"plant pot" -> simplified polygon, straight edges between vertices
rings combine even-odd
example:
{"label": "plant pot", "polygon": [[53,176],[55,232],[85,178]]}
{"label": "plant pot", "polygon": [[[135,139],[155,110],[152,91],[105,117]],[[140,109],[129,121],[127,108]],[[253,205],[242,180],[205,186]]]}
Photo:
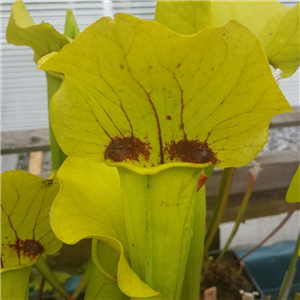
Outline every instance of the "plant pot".
{"label": "plant pot", "polygon": [[[272,299],[276,299],[278,295],[285,273],[289,267],[289,265],[295,246],[295,241],[284,241],[286,242],[277,243],[273,245],[261,247],[244,259],[244,263],[251,272],[255,278],[265,295],[270,295]],[[295,293],[300,291],[300,260],[298,260],[297,269],[288,299],[294,299]],[[241,249],[235,252],[240,257],[250,249]]]}
{"label": "plant pot", "polygon": [[201,284],[201,299],[205,299],[203,295],[205,290],[210,288],[214,286],[217,288],[217,299],[241,300],[242,296],[241,291],[252,293],[254,292],[254,300],[264,300],[264,295],[261,289],[255,280],[246,266],[238,264],[238,256],[232,251],[228,251],[221,260],[216,262],[216,260],[220,252],[216,251],[210,253],[210,257],[212,258],[212,261]]}

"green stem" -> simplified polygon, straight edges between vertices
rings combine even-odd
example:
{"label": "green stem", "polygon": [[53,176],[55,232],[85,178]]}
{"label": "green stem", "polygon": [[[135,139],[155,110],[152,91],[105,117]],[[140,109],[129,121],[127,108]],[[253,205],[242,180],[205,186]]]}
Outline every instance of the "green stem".
{"label": "green stem", "polygon": [[43,296],[44,285],[45,283],[45,278],[43,277],[42,276],[41,281],[38,292],[36,299],[37,300],[41,300]]}
{"label": "green stem", "polygon": [[25,268],[3,272],[1,274],[1,299],[9,300],[13,300],[18,299],[24,300],[28,299],[28,290],[29,282],[31,267],[25,267]]}
{"label": "green stem", "polygon": [[[50,143],[51,154],[52,156],[52,169],[54,170],[58,170],[61,165],[67,157],[63,152],[59,146],[55,137],[54,134],[50,121],[49,122]],[[58,90],[61,84],[61,79],[54,76],[48,73],[46,73],[47,82],[48,100],[48,111],[50,106],[50,101],[55,92]]]}
{"label": "green stem", "polygon": [[74,300],[78,298],[78,297],[87,285],[89,278],[91,267],[91,262],[89,262],[87,267],[83,275],[81,280],[76,288],[76,289],[72,295],[72,297]]}
{"label": "green stem", "polygon": [[199,299],[202,264],[204,249],[205,226],[206,208],[206,204],[205,185],[199,191],[196,196],[195,215],[193,229],[193,234],[190,246],[189,254],[187,263],[186,270],[181,299],[184,300],[192,300]]}
{"label": "green stem", "polygon": [[229,196],[229,194],[232,182],[235,169],[236,168],[228,168],[223,171],[222,179],[215,206],[214,211],[207,230],[205,241],[205,248],[204,252],[206,257],[208,256],[209,249],[212,242],[220,224],[227,204]]}
{"label": "green stem", "polygon": [[299,232],[295,247],[289,267],[285,274],[283,282],[277,299],[280,300],[289,298],[288,297],[288,296],[296,271],[296,266],[298,258],[300,245],[300,230]]}
{"label": "green stem", "polygon": [[234,281],[241,276],[242,273],[244,268],[244,264],[241,260],[239,263],[239,268],[236,272],[232,277],[231,281],[233,282]]}
{"label": "green stem", "polygon": [[255,181],[255,176],[250,171],[249,176],[247,188],[240,207],[235,223],[233,230],[232,230],[230,235],[217,260],[218,261],[222,258],[228,249],[231,243],[237,232],[247,207],[250,198],[253,190],[253,188]]}
{"label": "green stem", "polygon": [[162,300],[180,299],[193,229],[194,211],[195,207],[197,183],[201,169],[173,167],[165,170],[153,175],[140,175],[124,168],[118,167],[120,178],[125,222],[128,239],[130,263],[134,271],[153,289],[162,293]]}
{"label": "green stem", "polygon": [[64,297],[69,300],[73,300],[73,299],[65,290],[61,284],[57,279],[47,264],[42,255],[39,260],[36,262],[35,266],[37,269],[46,280],[52,285],[54,289]]}
{"label": "green stem", "polygon": [[65,26],[64,31],[64,35],[72,39],[75,39],[80,32],[78,25],[76,21],[73,13],[72,10],[68,9],[67,9],[66,13]]}

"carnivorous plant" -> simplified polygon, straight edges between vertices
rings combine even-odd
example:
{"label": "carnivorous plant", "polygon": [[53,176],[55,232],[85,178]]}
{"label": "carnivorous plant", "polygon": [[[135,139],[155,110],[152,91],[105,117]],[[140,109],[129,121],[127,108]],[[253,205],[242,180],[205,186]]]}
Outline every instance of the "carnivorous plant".
{"label": "carnivorous plant", "polygon": [[[140,298],[159,297],[163,299],[180,299],[192,235],[197,183],[199,176],[205,167],[212,165],[219,167],[240,166],[250,162],[266,143],[268,126],[272,116],[278,113],[291,111],[271,73],[268,62],[257,38],[245,27],[236,21],[231,21],[220,27],[207,28],[194,35],[185,36],[176,33],[155,22],[144,21],[127,15],[117,14],[114,19],[102,18],[88,28],[71,44],[65,47],[57,54],[53,53],[40,59],[40,68],[64,74],[65,78],[59,90],[53,97],[50,112],[53,128],[59,143],[69,157],[58,173],[61,188],[52,208],[52,227],[57,236],[65,242],[72,244],[83,238],[92,237],[104,243],[118,252],[118,264],[116,274],[106,266],[103,273],[111,280],[110,289],[115,288],[130,298]],[[112,189],[114,196],[104,193],[108,186]],[[70,201],[78,203],[70,209]],[[89,221],[92,212],[94,222]]]}
{"label": "carnivorous plant", "polygon": [[[51,99],[50,110],[51,124],[59,145],[68,157],[58,171],[57,178],[60,187],[51,209],[51,227],[58,239],[69,244],[73,244],[84,238],[93,238],[92,255],[94,262],[85,299],[198,299],[201,267],[205,229],[205,186],[197,191],[198,181],[205,168],[212,166],[223,168],[243,166],[254,159],[266,143],[271,118],[277,114],[292,111],[272,75],[269,62],[290,75],[294,70],[294,62],[269,57],[259,31],[251,30],[251,23],[242,24],[243,14],[238,19],[228,13],[226,18],[196,26],[188,24],[191,16],[197,16],[191,7],[197,8],[200,2],[169,2],[170,5],[184,5],[184,20],[188,20],[181,31],[180,19],[169,10],[157,12],[155,21],[146,21],[124,14],[117,14],[113,19],[106,17],[100,19],[86,29],[71,42],[40,58],[38,62],[39,68],[63,80],[58,90]],[[208,2],[202,7],[209,8],[214,2]],[[289,57],[300,54],[294,49]],[[280,33],[281,26],[274,28]],[[186,25],[194,30],[186,30]]]}

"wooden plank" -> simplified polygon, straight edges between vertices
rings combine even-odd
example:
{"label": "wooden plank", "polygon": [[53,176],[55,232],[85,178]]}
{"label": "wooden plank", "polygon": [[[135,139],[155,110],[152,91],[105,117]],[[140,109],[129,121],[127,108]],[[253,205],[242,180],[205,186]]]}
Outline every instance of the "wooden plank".
{"label": "wooden plank", "polygon": [[[260,163],[262,168],[258,176],[254,186],[254,191],[249,202],[244,218],[244,220],[261,217],[276,215],[287,212],[290,206],[285,200],[285,196],[289,185],[299,165],[299,153],[292,152],[290,153],[286,153],[263,155],[260,156],[255,160]],[[222,222],[226,222],[235,221],[239,208],[241,204],[247,183],[249,170],[253,165],[252,163],[244,167],[236,169],[229,199]],[[210,179],[207,184],[207,220],[211,218],[215,204],[217,191],[221,180],[222,170],[216,170]]]}
{"label": "wooden plank", "polygon": [[[251,197],[248,204],[243,220],[276,215],[287,212],[291,206],[286,202],[285,197],[287,189],[275,189],[267,191],[254,192]],[[243,194],[237,194],[233,195],[230,195],[229,200],[221,223],[235,221],[237,214],[243,198]],[[211,218],[215,204],[216,196],[212,196],[207,198],[207,221]]]}
{"label": "wooden plank", "polygon": [[18,131],[6,132],[1,132],[1,154],[20,153],[24,152],[37,151],[46,151],[50,149],[49,142],[49,129],[41,129],[37,130]]}
{"label": "wooden plank", "polygon": [[42,172],[42,152],[40,151],[36,151],[34,152],[30,152],[29,154],[28,171],[28,172],[33,174],[36,175],[40,175]]}
{"label": "wooden plank", "polygon": [[[258,175],[257,179],[254,186],[254,191],[260,191],[284,188],[288,187],[299,165],[300,159],[298,152],[285,152],[281,153],[260,155],[255,161],[261,164],[262,169]],[[253,166],[253,162],[244,167],[236,169],[231,189],[231,194],[243,193],[247,187],[249,169]],[[220,185],[222,174],[222,170],[216,169],[207,184],[207,196],[213,196],[217,194]]]}

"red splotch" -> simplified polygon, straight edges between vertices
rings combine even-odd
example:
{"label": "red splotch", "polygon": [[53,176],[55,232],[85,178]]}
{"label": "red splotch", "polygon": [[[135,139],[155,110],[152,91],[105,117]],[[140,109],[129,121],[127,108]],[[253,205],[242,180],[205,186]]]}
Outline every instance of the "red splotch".
{"label": "red splotch", "polygon": [[174,161],[178,161],[190,163],[198,163],[196,164],[208,163],[217,164],[218,160],[215,153],[211,150],[207,143],[196,140],[190,140],[183,139],[178,142],[173,141],[165,148],[165,152],[169,155],[170,160]]}
{"label": "red splotch", "polygon": [[151,148],[149,143],[142,142],[139,138],[133,137],[127,137],[123,138],[115,137],[110,143],[106,149],[105,154],[105,159],[109,159],[115,162],[122,162],[128,160],[139,161],[139,156],[141,155],[144,157],[145,161],[149,161],[150,152]]}
{"label": "red splotch", "polygon": [[23,240],[18,239],[14,242],[16,243],[9,243],[8,245],[12,252],[16,252],[19,258],[24,257],[28,257],[32,259],[38,256],[44,252],[44,247],[37,241],[29,239]]}

